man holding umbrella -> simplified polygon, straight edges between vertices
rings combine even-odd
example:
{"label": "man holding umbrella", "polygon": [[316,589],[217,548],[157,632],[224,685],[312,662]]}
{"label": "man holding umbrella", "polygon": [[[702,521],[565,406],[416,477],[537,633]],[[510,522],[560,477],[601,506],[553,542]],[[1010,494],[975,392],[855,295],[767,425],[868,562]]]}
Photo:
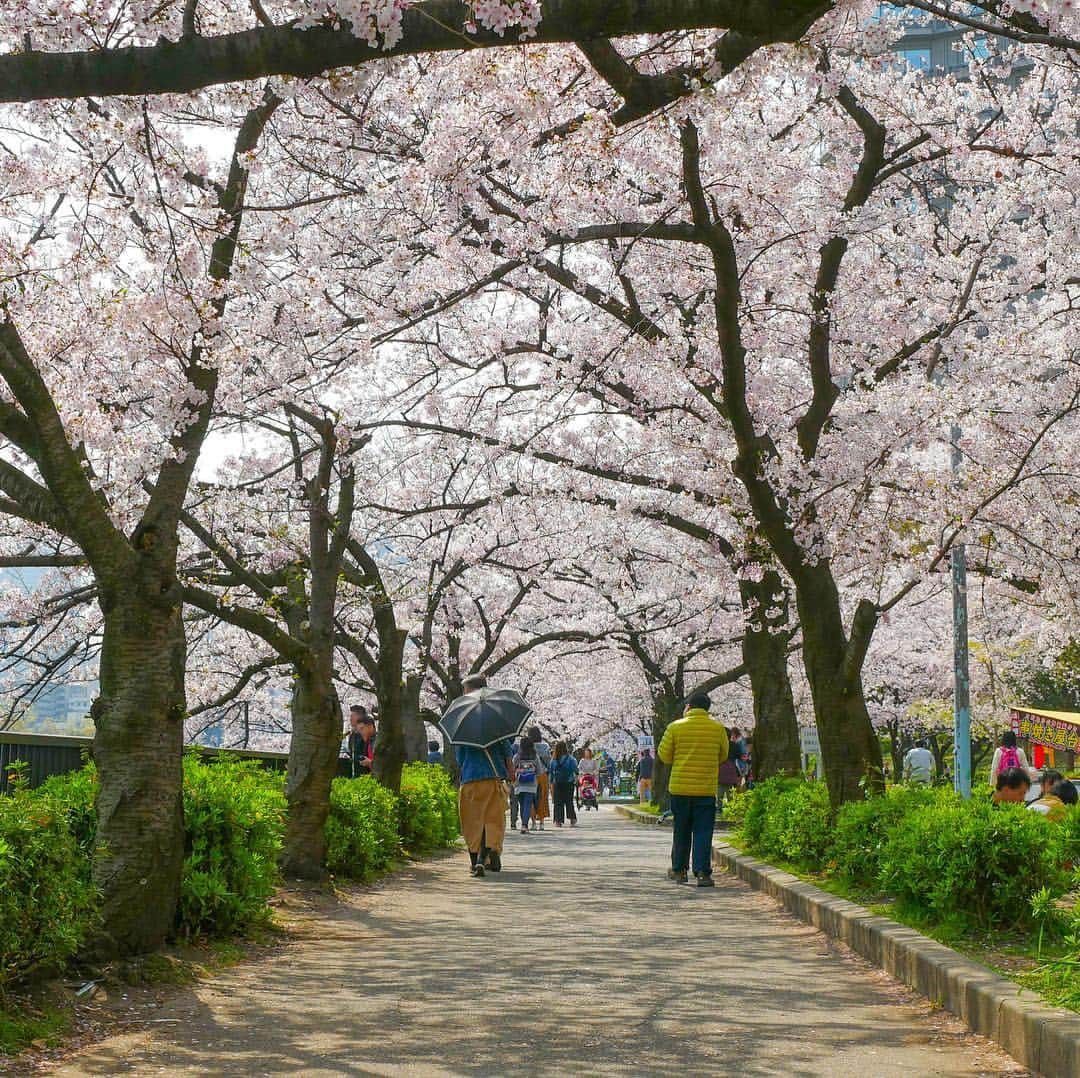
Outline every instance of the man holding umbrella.
{"label": "man holding umbrella", "polygon": [[451,703],[440,721],[440,727],[454,745],[460,769],[459,812],[462,830],[469,852],[472,877],[484,877],[485,866],[495,873],[501,871],[501,855],[506,827],[507,794],[505,784],[513,781],[513,737],[520,733],[532,710],[514,690],[489,690],[485,676],[475,674],[463,682],[464,695]]}

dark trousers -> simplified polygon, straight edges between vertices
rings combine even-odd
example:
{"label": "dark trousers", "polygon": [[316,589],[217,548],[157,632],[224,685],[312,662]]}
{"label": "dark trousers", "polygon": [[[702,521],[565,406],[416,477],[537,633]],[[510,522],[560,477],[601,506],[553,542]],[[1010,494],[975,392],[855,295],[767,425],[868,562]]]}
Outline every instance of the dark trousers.
{"label": "dark trousers", "polygon": [[576,823],[577,817],[574,802],[574,787],[572,783],[553,783],[554,822],[560,826],[567,818],[572,822]]}
{"label": "dark trousers", "polygon": [[686,872],[690,866],[691,850],[693,855],[693,870],[695,874],[711,874],[712,841],[716,814],[716,797],[679,795],[671,794],[670,801],[673,818],[672,868],[675,872]]}

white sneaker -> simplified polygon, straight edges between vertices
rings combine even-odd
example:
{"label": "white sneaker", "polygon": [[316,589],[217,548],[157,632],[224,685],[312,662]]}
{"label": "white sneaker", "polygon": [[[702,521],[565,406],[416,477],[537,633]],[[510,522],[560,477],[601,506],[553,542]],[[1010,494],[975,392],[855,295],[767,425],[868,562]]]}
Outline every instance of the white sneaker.
{"label": "white sneaker", "polygon": [[544,829],[544,822],[542,819],[539,823],[539,828],[542,832]]}

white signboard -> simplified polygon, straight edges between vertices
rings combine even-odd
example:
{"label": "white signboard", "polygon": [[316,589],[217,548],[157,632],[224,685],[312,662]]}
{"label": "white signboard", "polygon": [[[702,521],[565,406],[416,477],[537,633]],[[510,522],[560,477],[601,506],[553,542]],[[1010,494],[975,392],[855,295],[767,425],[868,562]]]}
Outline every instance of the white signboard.
{"label": "white signboard", "polygon": [[654,738],[650,735],[639,735],[637,740],[638,750],[641,751],[647,749],[651,750],[654,746]]}
{"label": "white signboard", "polygon": [[801,751],[803,755],[812,755],[817,756],[821,753],[819,735],[816,727],[805,727],[800,729],[800,741]]}

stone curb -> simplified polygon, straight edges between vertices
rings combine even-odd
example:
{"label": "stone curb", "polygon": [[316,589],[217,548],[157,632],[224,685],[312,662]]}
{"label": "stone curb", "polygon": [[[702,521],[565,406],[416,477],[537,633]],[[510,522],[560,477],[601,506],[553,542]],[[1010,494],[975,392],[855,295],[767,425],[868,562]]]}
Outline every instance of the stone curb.
{"label": "stone curb", "polygon": [[[613,806],[618,813],[636,822],[656,826],[671,827],[671,818],[663,819],[656,815],[624,805],[614,804]],[[724,831],[733,829],[729,821],[718,819],[716,825],[716,831]]]}
{"label": "stone curb", "polygon": [[[719,864],[755,889],[770,896],[796,917],[844,943],[900,981],[963,1020],[971,1030],[994,1041],[1019,1063],[1049,1078],[1080,1078],[1080,1014],[1052,1007],[1038,996],[949,948],[905,926],[824,891],[792,875],[742,853],[727,844],[717,843],[713,849]],[[649,814],[623,809],[623,814],[632,818]]]}
{"label": "stone curb", "polygon": [[623,805],[614,805],[616,812],[638,823],[642,823],[657,826],[670,826],[670,820],[663,820],[657,815]]}

